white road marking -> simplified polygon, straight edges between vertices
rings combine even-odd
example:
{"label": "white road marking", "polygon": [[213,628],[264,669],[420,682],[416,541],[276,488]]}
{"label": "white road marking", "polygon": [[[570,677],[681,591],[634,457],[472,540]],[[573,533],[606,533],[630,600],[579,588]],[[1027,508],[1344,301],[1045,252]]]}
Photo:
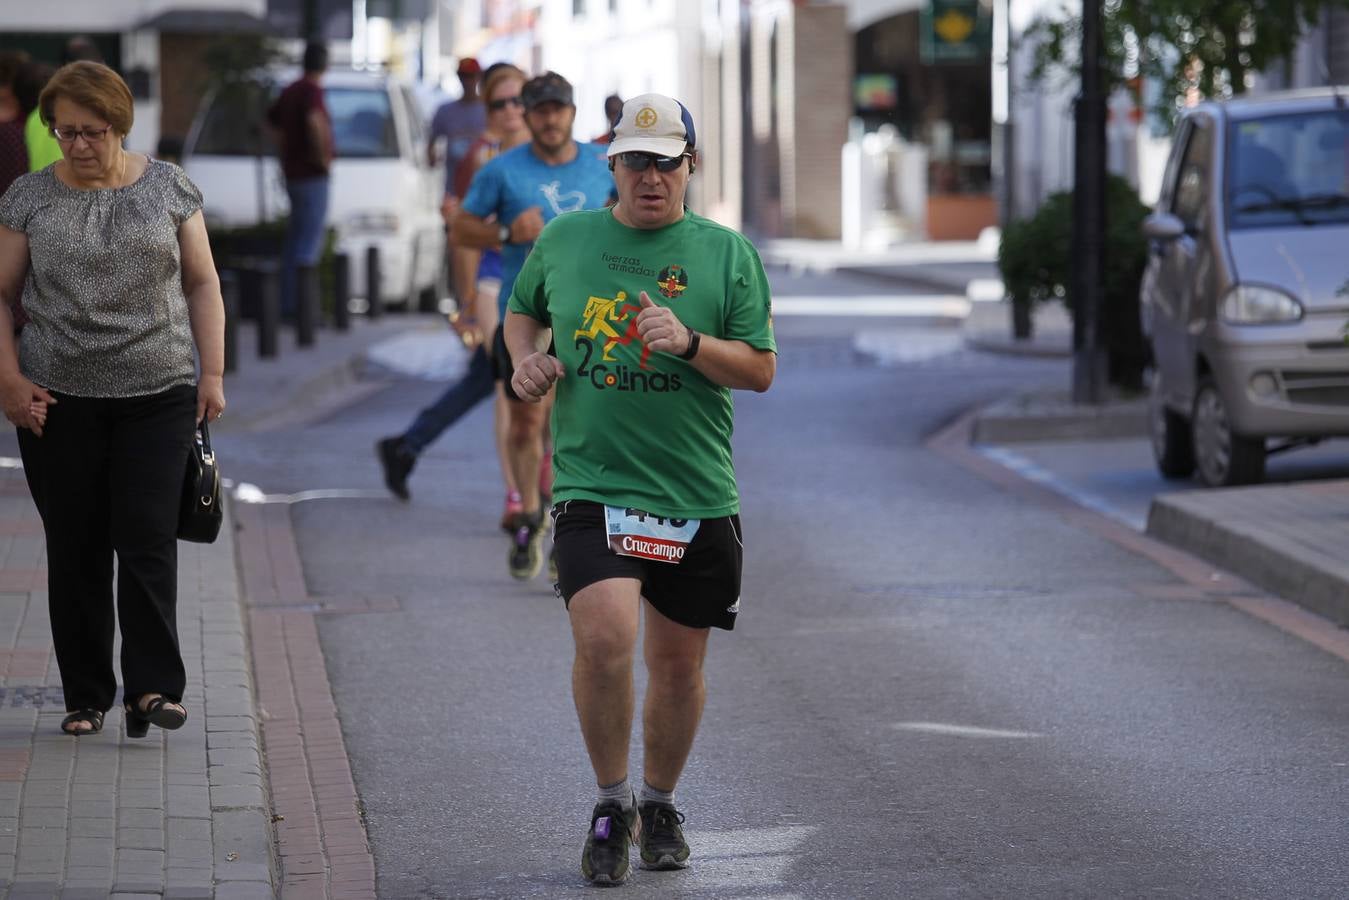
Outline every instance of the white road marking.
{"label": "white road marking", "polygon": [[[796,849],[804,844],[819,830],[817,826],[777,826],[773,827],[707,831],[697,830],[689,834],[688,838],[696,867],[699,884],[724,890],[736,889],[785,887],[793,867],[801,860]],[[775,900],[804,900],[798,893],[773,894]]]}
{"label": "white road marking", "polygon": [[971,280],[966,286],[966,297],[973,302],[1002,302],[1006,296],[1006,291],[1003,281],[999,278],[980,278]]}
{"label": "white road marking", "polygon": [[1102,514],[1138,532],[1144,532],[1146,528],[1145,518],[1125,511],[1105,500],[1070,484],[1046,469],[1019,454],[1004,447],[983,445],[970,445],[980,454],[1025,478],[1052,490],[1079,505]]}
{"label": "white road marking", "polygon": [[0,456],[0,469],[23,469],[22,459]]}
{"label": "white road marking", "polygon": [[941,317],[963,319],[970,313],[971,303],[964,296],[953,294],[905,296],[886,295],[874,296],[789,296],[772,298],[773,316],[889,317]]}
{"label": "white road marking", "polygon": [[382,368],[404,375],[439,381],[454,380],[462,375],[470,354],[458,337],[449,329],[429,329],[396,336],[376,343],[365,352],[367,361]]}
{"label": "white road marking", "polygon": [[234,485],[227,480],[222,480],[222,485],[227,488],[233,487],[231,495],[236,502],[251,504],[269,504],[278,503],[291,504],[313,500],[340,499],[380,499],[388,496],[387,491],[364,489],[319,489],[303,491],[293,494],[267,494],[255,485],[247,482]]}
{"label": "white road marking", "polygon": [[953,736],[981,738],[1030,739],[1044,737],[1040,733],[1021,731],[985,728],[943,723],[919,722],[903,722],[892,725],[894,729]]}
{"label": "white road marking", "polygon": [[927,361],[952,354],[965,347],[963,335],[954,329],[937,333],[918,332],[902,330],[885,330],[869,329],[855,334],[853,340],[853,350],[859,354],[872,357],[881,364],[910,363]]}

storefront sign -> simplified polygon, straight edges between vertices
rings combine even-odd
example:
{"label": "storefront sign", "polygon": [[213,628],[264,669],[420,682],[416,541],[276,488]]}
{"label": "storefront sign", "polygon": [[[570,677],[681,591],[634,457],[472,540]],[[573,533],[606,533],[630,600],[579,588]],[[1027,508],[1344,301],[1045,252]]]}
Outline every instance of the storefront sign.
{"label": "storefront sign", "polygon": [[922,60],[925,64],[956,62],[975,62],[989,58],[991,50],[991,11],[979,0],[928,0],[920,12],[920,48]]}

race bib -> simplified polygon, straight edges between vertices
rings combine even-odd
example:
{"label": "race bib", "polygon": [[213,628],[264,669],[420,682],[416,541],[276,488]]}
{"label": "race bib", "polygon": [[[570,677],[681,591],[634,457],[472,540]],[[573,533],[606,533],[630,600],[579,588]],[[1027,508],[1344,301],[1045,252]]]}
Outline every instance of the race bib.
{"label": "race bib", "polygon": [[682,560],[700,525],[702,520],[661,518],[634,508],[605,506],[606,531],[610,548],[619,555],[676,564]]}

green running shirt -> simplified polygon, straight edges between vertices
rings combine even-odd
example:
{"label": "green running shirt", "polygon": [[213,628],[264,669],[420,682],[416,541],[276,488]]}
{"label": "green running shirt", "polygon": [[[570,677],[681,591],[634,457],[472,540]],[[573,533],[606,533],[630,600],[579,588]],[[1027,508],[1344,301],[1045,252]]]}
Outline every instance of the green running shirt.
{"label": "green running shirt", "polygon": [[647,351],[635,330],[642,290],[657,304],[672,308],[683,323],[701,333],[776,352],[771,319],[771,296],[763,266],[753,246],[741,234],[687,211],[679,222],[654,230],[633,229],[618,222],[609,208],[563,214],[546,225],[516,280],[508,308],[551,326],[557,355],[567,372],[558,382],[552,421],[555,502],[578,498],[674,518],[715,518],[739,513],[739,501],[732,460],[733,403],[730,389],[711,382],[689,363],[666,353]]}

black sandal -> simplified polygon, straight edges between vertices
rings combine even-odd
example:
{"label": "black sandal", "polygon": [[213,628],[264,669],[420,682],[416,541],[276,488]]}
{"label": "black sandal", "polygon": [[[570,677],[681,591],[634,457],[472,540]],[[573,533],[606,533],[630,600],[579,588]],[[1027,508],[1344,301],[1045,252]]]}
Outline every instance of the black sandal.
{"label": "black sandal", "polygon": [[150,723],[166,730],[174,730],[182,727],[186,720],[186,711],[175,706],[181,706],[161,695],[157,695],[147,703],[142,711],[139,701],[134,705],[128,702],[124,706],[127,736],[133,738],[146,737]]}
{"label": "black sandal", "polygon": [[[65,734],[77,737],[87,735],[97,734],[101,731],[104,717],[104,713],[94,709],[83,709],[69,713],[61,722],[61,729]],[[87,723],[90,727],[86,729],[77,729],[69,727],[79,723]]]}

